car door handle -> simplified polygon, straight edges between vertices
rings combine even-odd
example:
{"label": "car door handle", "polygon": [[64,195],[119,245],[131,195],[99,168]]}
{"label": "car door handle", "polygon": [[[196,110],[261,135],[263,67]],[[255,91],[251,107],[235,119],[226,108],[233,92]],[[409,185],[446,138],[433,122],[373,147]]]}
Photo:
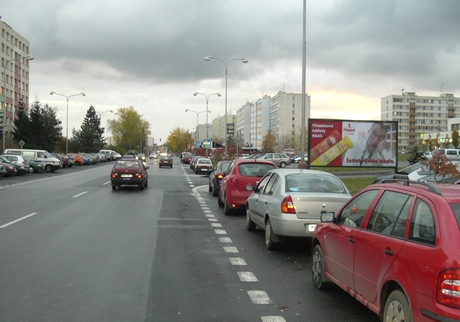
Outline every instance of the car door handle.
{"label": "car door handle", "polygon": [[385,249],[384,252],[384,254],[389,256],[393,256],[393,252],[390,250]]}
{"label": "car door handle", "polygon": [[354,243],[355,242],[354,238],[348,238],[348,240],[350,243]]}

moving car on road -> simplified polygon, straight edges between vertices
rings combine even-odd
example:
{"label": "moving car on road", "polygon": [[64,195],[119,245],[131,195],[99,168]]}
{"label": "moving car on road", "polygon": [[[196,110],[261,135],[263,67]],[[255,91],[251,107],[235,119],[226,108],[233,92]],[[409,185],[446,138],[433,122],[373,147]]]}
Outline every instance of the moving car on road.
{"label": "moving car on road", "polygon": [[120,160],[116,161],[111,171],[111,185],[113,190],[116,190],[117,186],[119,188],[124,185],[133,185],[138,186],[140,190],[144,190],[145,187],[148,187],[148,175],[147,170],[149,167],[144,165],[143,161],[132,158],[130,159]]}
{"label": "moving car on road", "polygon": [[158,162],[160,168],[164,166],[168,166],[167,167],[173,168],[173,158],[171,156],[165,155],[161,155]]}

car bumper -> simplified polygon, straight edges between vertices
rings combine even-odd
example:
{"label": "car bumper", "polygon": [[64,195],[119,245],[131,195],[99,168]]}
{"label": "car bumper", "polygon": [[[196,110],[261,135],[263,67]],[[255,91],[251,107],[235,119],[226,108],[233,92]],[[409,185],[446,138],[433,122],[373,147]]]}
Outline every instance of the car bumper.
{"label": "car bumper", "polygon": [[205,173],[209,174],[211,173],[213,169],[211,168],[202,168],[196,167],[195,169],[198,174],[198,172],[201,173]]}
{"label": "car bumper", "polygon": [[270,216],[270,220],[272,228],[274,233],[281,236],[304,237],[310,237],[312,236],[317,223],[319,223],[319,220],[305,219],[301,219],[297,218],[295,214],[281,214],[278,216]]}
{"label": "car bumper", "polygon": [[125,185],[140,185],[144,183],[144,177],[143,179],[139,179],[134,177],[132,178],[111,178],[111,184],[114,185],[118,186]]}

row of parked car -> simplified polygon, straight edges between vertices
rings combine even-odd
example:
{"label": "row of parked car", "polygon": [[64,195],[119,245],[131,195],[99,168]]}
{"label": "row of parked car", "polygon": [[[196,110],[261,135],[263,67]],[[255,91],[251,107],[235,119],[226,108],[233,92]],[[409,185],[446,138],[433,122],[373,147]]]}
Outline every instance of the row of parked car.
{"label": "row of parked car", "polygon": [[106,153],[69,153],[65,154],[57,153],[50,153],[44,150],[22,149],[6,149],[3,155],[0,156],[0,173],[2,177],[16,175],[20,175],[28,173],[36,173],[40,171],[49,172],[53,172],[59,169],[67,167],[96,164],[100,162],[105,162],[117,159],[118,158]]}
{"label": "row of parked car", "polygon": [[460,254],[457,247],[460,243],[460,186],[456,184],[429,182],[426,177],[411,180],[412,176],[428,170],[421,164],[384,178],[376,178],[372,184],[352,196],[340,179],[333,174],[321,171],[306,169],[280,169],[271,161],[250,158],[219,162],[209,177],[209,192],[217,198],[218,205],[224,208],[225,216],[240,210],[245,212],[245,227],[249,232],[259,228],[265,230],[265,245],[268,250],[279,249],[285,239],[292,236],[311,238],[312,256],[311,277],[315,288],[322,290],[333,284],[337,285],[377,314],[382,321],[460,321]]}

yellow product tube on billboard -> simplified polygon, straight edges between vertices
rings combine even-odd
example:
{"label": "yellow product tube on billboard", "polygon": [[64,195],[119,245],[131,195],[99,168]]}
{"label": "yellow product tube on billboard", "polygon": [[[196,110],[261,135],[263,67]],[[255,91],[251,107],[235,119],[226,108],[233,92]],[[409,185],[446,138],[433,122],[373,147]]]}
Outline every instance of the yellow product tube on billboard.
{"label": "yellow product tube on billboard", "polygon": [[311,166],[323,166],[328,164],[353,146],[353,144],[348,136],[346,136],[336,144],[330,148],[324,153],[317,158],[317,159],[310,163]]}

